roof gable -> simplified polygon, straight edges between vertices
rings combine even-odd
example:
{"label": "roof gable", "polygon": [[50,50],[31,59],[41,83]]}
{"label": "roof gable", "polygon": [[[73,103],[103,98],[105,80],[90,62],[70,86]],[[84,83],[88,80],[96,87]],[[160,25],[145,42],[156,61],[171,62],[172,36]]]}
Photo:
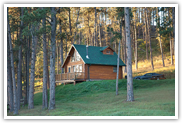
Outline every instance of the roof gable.
{"label": "roof gable", "polygon": [[[77,52],[79,53],[75,47],[73,46],[75,45],[72,45],[67,55],[66,60],[65,58],[63,65],[62,63],[62,68],[63,68],[65,64],[69,61],[69,56],[71,56],[71,52],[73,49]],[[85,63],[81,55],[79,54],[83,62]]]}
{"label": "roof gable", "polygon": [[100,51],[104,51],[104,50],[109,48],[110,49],[114,52],[116,52],[109,46],[103,46],[105,47],[101,47]]}
{"label": "roof gable", "polygon": [[[115,54],[115,51],[113,55],[107,55],[102,53],[101,51],[105,50],[106,48],[110,48],[113,52],[114,50],[108,46],[103,47],[89,46],[88,47],[88,54],[89,58],[90,59],[86,58],[86,45],[77,45],[75,44],[73,45],[74,47],[80,55],[85,64],[91,64],[106,65],[112,65],[116,66],[117,64],[117,57],[118,57],[116,53]],[[119,65],[122,66],[126,66],[120,58]]]}

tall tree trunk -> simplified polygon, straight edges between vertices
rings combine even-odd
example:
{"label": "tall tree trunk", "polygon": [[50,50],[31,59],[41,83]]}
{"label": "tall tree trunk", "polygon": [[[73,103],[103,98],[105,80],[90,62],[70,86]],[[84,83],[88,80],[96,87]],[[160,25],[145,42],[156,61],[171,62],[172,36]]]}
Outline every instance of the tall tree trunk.
{"label": "tall tree trunk", "polygon": [[148,38],[147,33],[147,8],[145,6],[145,34],[146,48],[146,60],[148,60],[148,47],[147,36]]}
{"label": "tall tree trunk", "polygon": [[13,89],[13,99],[14,101],[13,106],[14,110],[13,114],[16,115],[18,114],[17,99],[17,93],[16,88],[15,75],[14,66],[13,51],[11,39],[11,33],[10,29],[9,20],[8,7],[7,10],[7,22],[8,28],[7,26],[8,30],[8,37],[10,50],[11,62],[11,69],[12,75]]}
{"label": "tall tree trunk", "polygon": [[81,38],[82,40],[81,36],[82,37],[81,31],[80,29],[79,35],[79,39],[78,43],[80,46],[81,43]]}
{"label": "tall tree trunk", "polygon": [[[169,36],[170,42],[170,51],[171,61],[171,65],[173,65],[173,57],[172,46],[172,42],[171,31],[169,35],[171,36]],[[170,18],[169,13],[170,9],[169,8],[168,13],[169,18]],[[171,24],[171,26],[172,26],[172,25]]]}
{"label": "tall tree trunk", "polygon": [[[124,47],[125,45],[124,52],[124,56],[125,64],[127,64],[127,52],[126,41],[127,43],[126,36],[126,26],[124,29]],[[126,74],[127,70],[127,66],[126,65],[124,71]]]}
{"label": "tall tree trunk", "polygon": [[[163,54],[163,50],[161,40],[161,36],[159,32],[159,28],[157,28],[158,30],[158,35],[159,39],[160,47],[161,52],[162,60],[163,67],[165,67]],[[160,23],[158,11],[158,7],[156,8],[157,10],[157,17],[158,23],[160,26]]]}
{"label": "tall tree trunk", "polygon": [[[170,51],[171,61],[171,65],[173,65],[173,58],[172,49],[172,45],[171,32],[169,34],[169,38],[170,42],[169,40],[170,46]],[[169,11],[170,13],[170,8],[168,8],[168,20],[170,20],[170,16]],[[170,26],[171,27],[172,27],[171,23]],[[168,21],[169,23],[171,22],[169,21]]]}
{"label": "tall tree trunk", "polygon": [[172,11],[173,23],[173,40],[172,41],[174,45],[173,44],[174,48],[173,46],[174,49],[173,52],[175,57],[175,7],[172,7]]}
{"label": "tall tree trunk", "polygon": [[[151,29],[150,29],[150,21],[149,20],[151,20],[150,16],[151,16],[151,12],[149,12],[150,13],[149,18],[147,18],[148,34],[149,35],[149,48],[150,48],[151,68],[152,68],[152,70],[154,70],[154,65],[153,65],[152,48],[151,48]],[[146,16],[147,16],[147,12],[146,12]],[[147,11],[147,10],[146,10]]]}
{"label": "tall tree trunk", "polygon": [[144,42],[145,40],[145,29],[144,25],[145,21],[143,20],[145,20],[145,16],[143,15],[145,15],[144,10],[143,6],[141,11],[142,15],[141,13],[142,17],[142,32],[143,38],[142,38]]}
{"label": "tall tree trunk", "polygon": [[131,51],[131,47],[130,32],[130,22],[129,11],[129,7],[125,7],[125,19],[126,35],[126,39],[127,55],[127,101],[134,101],[133,86],[132,70],[132,61],[131,54],[132,56]]}
{"label": "tall tree trunk", "polygon": [[89,45],[90,44],[91,46],[91,42],[89,41],[91,41],[90,36],[90,25],[89,21],[90,23],[89,13],[88,11],[88,41],[87,45]]}
{"label": "tall tree trunk", "polygon": [[26,105],[28,103],[29,93],[29,65],[30,53],[30,36],[28,36],[29,38],[27,38],[27,46],[28,48],[26,52],[26,103],[25,101]]}
{"label": "tall tree trunk", "polygon": [[76,27],[74,35],[74,39],[73,43],[75,43],[75,40],[77,29],[78,17],[79,19],[80,6],[77,14],[76,26],[75,29]]}
{"label": "tall tree trunk", "polygon": [[66,39],[64,40],[66,40],[65,49],[65,60],[67,56],[67,31],[65,30],[66,35]]}
{"label": "tall tree trunk", "polygon": [[161,40],[161,35],[159,33],[159,40],[161,53],[162,59],[163,67],[165,67],[163,54],[163,50]]}
{"label": "tall tree trunk", "polygon": [[94,46],[98,46],[97,39],[96,29],[97,23],[97,16],[96,7],[94,7],[95,13],[95,17],[94,30]]}
{"label": "tall tree trunk", "polygon": [[56,14],[55,7],[51,7],[51,21],[52,19],[51,24],[51,48],[50,63],[50,97],[49,106],[49,110],[55,109],[55,56],[56,44],[55,40],[56,32]]}
{"label": "tall tree trunk", "polygon": [[8,42],[7,43],[7,78],[8,92],[7,91],[8,95],[8,105],[9,103],[10,112],[13,112],[13,87],[12,82],[12,78],[11,74],[12,76],[11,69],[11,65],[10,50],[9,44],[9,40],[7,37]]}
{"label": "tall tree trunk", "polygon": [[18,67],[17,82],[17,106],[19,110],[20,108],[20,101],[22,94],[21,96],[22,90],[22,85],[21,87],[22,83],[22,45],[19,46],[18,57]]}
{"label": "tall tree trunk", "polygon": [[37,36],[34,35],[35,30],[35,26],[33,23],[31,27],[32,42],[32,48],[31,63],[31,69],[30,80],[29,93],[28,108],[29,109],[33,109],[34,107],[34,87],[35,73],[35,67],[36,55],[36,51],[37,39],[38,41]]}
{"label": "tall tree trunk", "polygon": [[57,41],[56,45],[57,43],[57,48],[56,46],[57,50],[56,48],[57,56],[57,74],[59,74],[59,46]]}
{"label": "tall tree trunk", "polygon": [[[48,100],[47,96],[48,98],[47,93],[47,77],[48,73],[47,66],[48,66],[47,61],[47,53],[46,46],[47,48],[46,41],[46,18],[44,15],[42,22],[43,27],[44,31],[42,37],[43,35],[43,89],[42,104],[42,109],[44,109],[48,108]],[[43,7],[42,9],[44,9]]]}
{"label": "tall tree trunk", "polygon": [[134,13],[134,24],[135,22],[134,26],[135,34],[134,33],[135,37],[135,68],[137,71],[138,67],[138,59],[137,46],[137,38],[136,25],[136,10]]}
{"label": "tall tree trunk", "polygon": [[116,95],[118,95],[118,84],[119,70],[119,64],[120,50],[120,39],[119,41],[118,50],[118,54],[117,65],[117,69],[116,82]]}
{"label": "tall tree trunk", "polygon": [[153,33],[155,31],[154,22],[154,7],[152,7],[153,15]]}
{"label": "tall tree trunk", "polygon": [[[17,97],[17,101],[18,109],[20,109],[20,100],[22,97],[22,34],[23,22],[21,19],[20,32],[20,36],[19,34],[20,38],[20,44],[18,54],[18,67],[17,82],[17,92],[18,96]],[[20,8],[21,18],[23,18],[23,7]]]}
{"label": "tall tree trunk", "polygon": [[102,43],[101,32],[100,20],[100,16],[99,19],[99,35],[100,43],[100,47],[102,47]]}
{"label": "tall tree trunk", "polygon": [[123,36],[122,31],[123,27],[122,24],[123,26],[122,22],[123,24],[123,19],[121,18],[120,30],[121,40],[120,39],[121,45],[120,43],[121,47],[120,52],[120,57],[123,61],[123,53],[122,55],[123,51],[123,46],[122,48],[123,44],[123,39],[122,38]]}
{"label": "tall tree trunk", "polygon": [[[61,39],[60,48],[60,60],[61,64],[60,69],[61,69],[61,73],[64,73],[64,69],[61,67],[63,63],[64,59],[63,61],[63,39],[61,35],[60,41]],[[59,24],[60,28],[60,34],[62,34],[62,21],[63,20],[59,19],[60,25]],[[67,36],[66,35],[66,37],[67,37]],[[66,44],[67,46],[67,43]],[[67,52],[66,51],[66,53],[67,53]]]}
{"label": "tall tree trunk", "polygon": [[71,11],[69,6],[69,23],[70,35],[69,39],[73,45],[72,40],[72,33],[71,20],[71,16],[70,11]]}
{"label": "tall tree trunk", "polygon": [[49,64],[49,58],[48,45],[47,46],[48,42],[46,45],[47,50],[46,48],[46,61],[47,61],[46,63],[47,67],[46,68],[47,72],[46,70],[47,74],[47,89],[51,88],[50,87],[49,74],[49,67],[48,62]]}

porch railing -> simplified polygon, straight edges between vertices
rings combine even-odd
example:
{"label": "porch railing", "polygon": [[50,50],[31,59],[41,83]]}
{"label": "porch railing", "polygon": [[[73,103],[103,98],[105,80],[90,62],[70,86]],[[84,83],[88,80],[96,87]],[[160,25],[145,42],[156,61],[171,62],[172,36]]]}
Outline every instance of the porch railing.
{"label": "porch railing", "polygon": [[68,73],[56,74],[56,78],[55,76],[56,81],[67,80],[73,80],[80,79],[84,79],[84,72],[75,72],[73,73]]}

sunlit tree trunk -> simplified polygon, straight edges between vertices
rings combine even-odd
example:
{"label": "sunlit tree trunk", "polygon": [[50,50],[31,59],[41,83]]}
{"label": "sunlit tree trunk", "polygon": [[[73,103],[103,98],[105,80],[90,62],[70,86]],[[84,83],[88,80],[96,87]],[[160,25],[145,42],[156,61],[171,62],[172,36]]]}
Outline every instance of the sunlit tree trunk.
{"label": "sunlit tree trunk", "polygon": [[146,60],[148,60],[148,47],[147,36],[148,38],[147,31],[147,8],[145,6],[145,34],[146,48]]}
{"label": "sunlit tree trunk", "polygon": [[131,47],[130,32],[130,22],[129,11],[129,7],[125,7],[125,20],[126,36],[126,40],[127,56],[127,65],[126,63],[127,67],[127,101],[134,101],[133,86],[132,70],[132,61],[131,61],[132,59],[131,54],[132,56],[131,51]]}
{"label": "sunlit tree trunk", "polygon": [[[159,39],[160,47],[161,52],[162,60],[163,67],[165,67],[163,54],[163,50],[161,40],[161,36],[159,32],[159,28],[157,28],[158,30],[158,35]],[[157,12],[156,11],[157,15],[157,19],[159,26],[160,24],[160,23],[158,11],[158,7],[156,8]]]}
{"label": "sunlit tree trunk", "polygon": [[[149,20],[152,20],[150,18],[151,14],[149,17],[148,19],[147,17],[147,24],[148,30],[149,42],[150,54],[151,62],[151,66],[152,70],[154,70],[153,59],[152,53],[151,42],[151,35],[150,22]],[[146,18],[147,16],[147,12],[146,13]],[[150,12],[148,13],[152,14]],[[147,11],[147,9],[145,10]]]}
{"label": "sunlit tree trunk", "polygon": [[134,27],[135,35],[134,33],[135,37],[135,68],[137,71],[138,67],[138,59],[137,46],[137,37],[136,24],[136,10],[134,13]]}

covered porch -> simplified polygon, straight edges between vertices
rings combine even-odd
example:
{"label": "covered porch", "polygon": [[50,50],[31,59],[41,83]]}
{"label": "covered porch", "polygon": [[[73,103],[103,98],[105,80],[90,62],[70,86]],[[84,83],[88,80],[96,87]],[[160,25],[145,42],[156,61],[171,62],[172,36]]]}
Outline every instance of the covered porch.
{"label": "covered porch", "polygon": [[63,83],[65,85],[67,83],[74,83],[75,86],[77,80],[78,81],[84,81],[85,80],[85,76],[84,72],[75,72],[71,73],[68,73],[56,74],[55,81],[56,84]]}

